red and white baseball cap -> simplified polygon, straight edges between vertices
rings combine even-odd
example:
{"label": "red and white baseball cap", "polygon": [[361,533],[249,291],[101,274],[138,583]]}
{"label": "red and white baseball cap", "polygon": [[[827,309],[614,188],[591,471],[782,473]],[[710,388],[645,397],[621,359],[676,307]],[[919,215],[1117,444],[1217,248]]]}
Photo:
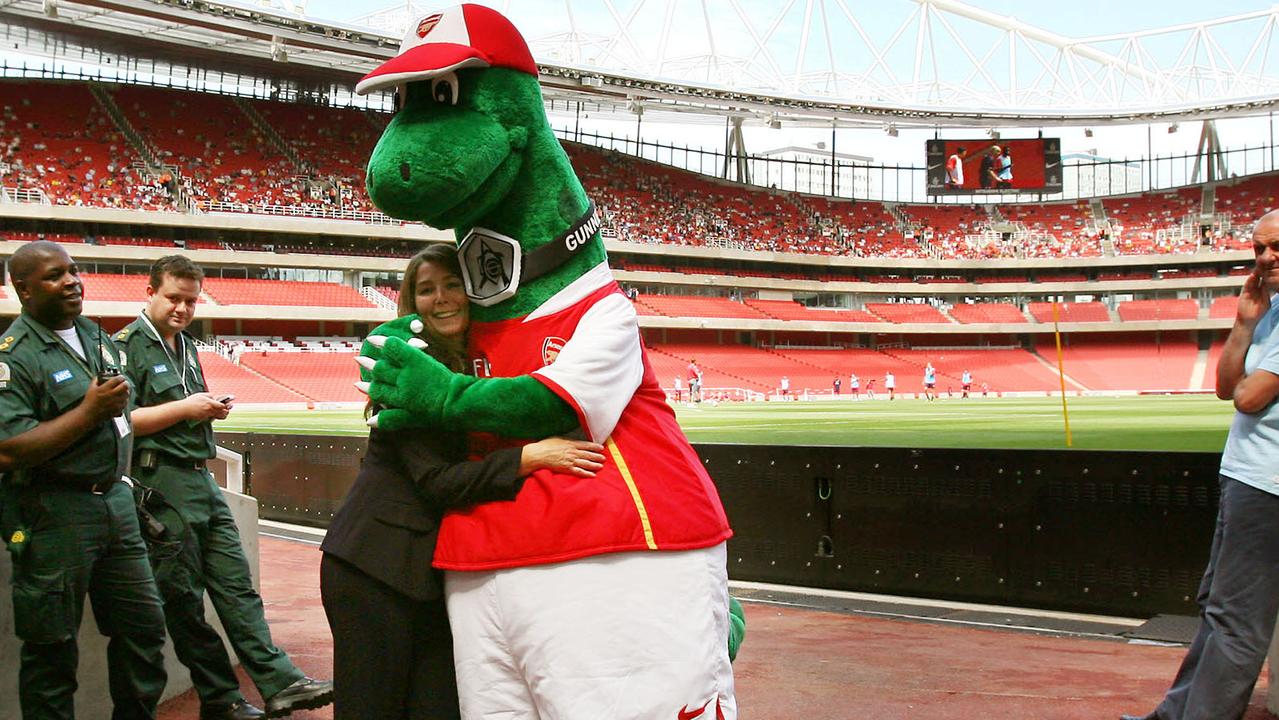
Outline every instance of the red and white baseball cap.
{"label": "red and white baseball cap", "polygon": [[473,4],[462,4],[421,17],[410,24],[398,54],[361,79],[356,86],[356,93],[362,95],[409,82],[426,79],[462,68],[475,67],[505,67],[538,76],[538,71],[524,38],[507,18],[491,8]]}

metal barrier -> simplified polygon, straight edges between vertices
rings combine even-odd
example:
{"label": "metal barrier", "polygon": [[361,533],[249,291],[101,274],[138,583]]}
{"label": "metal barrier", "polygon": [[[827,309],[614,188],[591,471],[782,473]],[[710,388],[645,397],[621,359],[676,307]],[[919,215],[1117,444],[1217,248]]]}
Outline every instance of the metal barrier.
{"label": "metal barrier", "polygon": [[[695,446],[718,486],[736,535],[729,543],[729,573],[735,579],[911,596],[1144,617],[1162,613],[1196,615],[1194,595],[1206,562],[1216,513],[1218,455],[1203,453],[1172,453],[706,445]],[[244,454],[247,492],[259,498],[261,517],[325,526],[354,480],[365,445],[365,438],[219,433],[219,444]]]}

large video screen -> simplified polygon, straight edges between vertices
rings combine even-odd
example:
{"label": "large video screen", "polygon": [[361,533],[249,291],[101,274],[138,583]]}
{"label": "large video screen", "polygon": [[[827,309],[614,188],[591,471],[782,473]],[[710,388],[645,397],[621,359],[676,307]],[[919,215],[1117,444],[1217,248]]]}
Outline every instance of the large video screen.
{"label": "large video screen", "polygon": [[931,195],[1042,193],[1049,194],[1062,192],[1062,170],[1059,138],[1013,139],[981,139],[937,140],[927,140],[927,193]]}

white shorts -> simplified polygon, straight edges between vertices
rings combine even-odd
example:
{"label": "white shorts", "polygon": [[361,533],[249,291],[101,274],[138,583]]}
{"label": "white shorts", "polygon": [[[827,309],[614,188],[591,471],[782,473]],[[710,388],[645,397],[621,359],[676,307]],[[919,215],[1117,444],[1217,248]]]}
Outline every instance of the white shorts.
{"label": "white shorts", "polygon": [[562,563],[484,572],[446,571],[446,596],[453,636],[459,695],[463,720],[662,720],[737,720],[732,670],[727,654],[729,626],[725,544],[712,547],[693,551],[613,553]]}

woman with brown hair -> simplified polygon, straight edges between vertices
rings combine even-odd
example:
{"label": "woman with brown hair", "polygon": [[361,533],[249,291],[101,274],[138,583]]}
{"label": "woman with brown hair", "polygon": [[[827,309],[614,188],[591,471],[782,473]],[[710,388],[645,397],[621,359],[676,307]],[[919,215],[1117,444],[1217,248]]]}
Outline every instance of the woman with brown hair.
{"label": "woman with brown hair", "polygon": [[[407,430],[394,433],[373,429],[359,474],[342,508],[335,515],[322,545],[321,592],[334,640],[335,720],[439,720],[459,717],[450,632],[439,573],[431,568],[439,521],[445,511],[486,502],[514,499],[528,473],[544,468],[590,478],[603,464],[602,445],[554,437],[521,447],[497,450],[478,461],[464,461],[466,440],[464,434]],[[418,315],[411,327],[432,357],[456,372],[465,372],[465,336],[469,322],[469,308],[454,247],[444,244],[430,245],[412,258],[406,268],[399,298],[399,316]]]}

